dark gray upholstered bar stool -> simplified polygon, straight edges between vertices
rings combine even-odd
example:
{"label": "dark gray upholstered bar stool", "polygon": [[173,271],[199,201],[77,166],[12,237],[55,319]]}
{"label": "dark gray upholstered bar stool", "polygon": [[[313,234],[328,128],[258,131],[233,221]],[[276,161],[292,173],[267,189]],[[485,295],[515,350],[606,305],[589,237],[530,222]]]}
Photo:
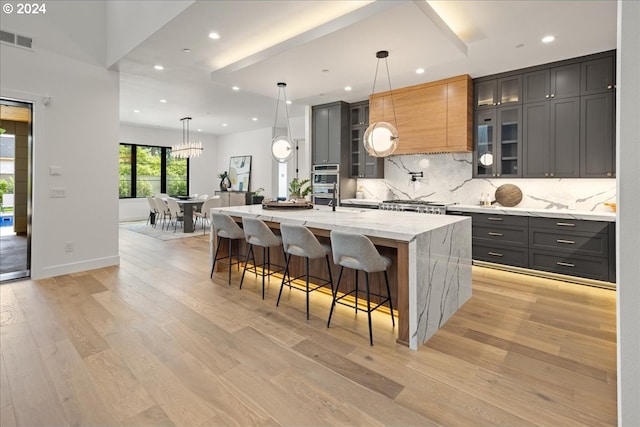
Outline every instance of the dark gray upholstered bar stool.
{"label": "dark gray upholstered bar stool", "polygon": [[[278,306],[285,284],[288,284],[290,288],[293,281],[304,277],[306,281],[306,285],[305,289],[295,288],[306,292],[306,312],[307,320],[309,320],[309,293],[318,289],[327,284],[331,285],[332,294],[334,292],[333,283],[331,272],[331,266],[329,260],[330,247],[319,242],[315,235],[312,234],[310,230],[303,226],[282,223],[280,227],[283,245],[286,256],[285,270],[276,306]],[[310,259],[319,259],[324,257],[326,259],[329,281],[324,278],[309,275],[309,265]],[[287,281],[287,275],[292,256],[305,257],[305,274],[294,278],[289,275]],[[309,277],[322,280],[321,284],[313,284],[311,288],[309,286]]]}
{"label": "dark gray upholstered bar stool", "polygon": [[[223,263],[228,266],[228,283],[231,287],[231,268],[233,265],[237,265],[239,271],[240,257],[240,242],[236,242],[236,261],[233,261],[233,241],[244,239],[245,235],[243,230],[229,215],[218,213],[212,213],[211,218],[216,234],[218,237],[216,250],[210,276],[212,278],[216,262],[227,259],[228,261]],[[229,239],[229,244],[228,255],[224,257],[218,258],[219,251],[222,237],[223,238]]]}
{"label": "dark gray upholstered bar stool", "polygon": [[[262,220],[255,218],[250,218],[242,217],[245,239],[249,246],[245,260],[245,264],[240,285],[241,290],[244,277],[247,270],[247,265],[251,256],[253,263],[252,271],[257,275],[262,276],[262,299],[264,299],[265,291],[265,277],[284,271],[284,267],[278,266],[279,270],[271,271],[270,248],[275,247],[282,247],[282,242],[281,237],[274,234],[271,230]],[[258,272],[255,260],[254,246],[259,246],[263,248],[262,272]]]}
{"label": "dark gray upholstered bar stool", "polygon": [[[336,303],[352,307],[357,311],[366,311],[368,315],[368,320],[370,344],[373,345],[371,318],[371,313],[387,301],[391,312],[392,323],[395,327],[387,270],[391,263],[390,259],[380,255],[374,244],[365,236],[360,234],[337,231],[333,230],[330,234],[334,263],[340,265],[341,267],[326,327],[330,326],[331,319]],[[343,295],[338,297],[339,286],[344,267],[355,270],[355,289]],[[384,276],[387,290],[386,296],[371,293],[369,286],[369,273],[384,272]],[[357,303],[358,299],[358,292],[363,292],[358,289],[358,270],[363,270],[365,274],[365,288],[367,308],[360,308]],[[346,296],[355,294],[355,305],[342,301]],[[371,295],[375,296],[381,299],[372,309],[370,299]]]}

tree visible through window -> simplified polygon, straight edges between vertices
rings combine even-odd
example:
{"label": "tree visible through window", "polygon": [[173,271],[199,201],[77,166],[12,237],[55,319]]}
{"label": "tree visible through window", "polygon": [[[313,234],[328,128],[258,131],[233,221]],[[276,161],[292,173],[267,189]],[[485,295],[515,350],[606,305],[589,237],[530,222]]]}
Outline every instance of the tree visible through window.
{"label": "tree visible through window", "polygon": [[119,174],[120,178],[119,191],[120,198],[139,198],[161,193],[166,193],[172,196],[188,195],[188,159],[177,159],[172,157],[170,148],[155,146],[146,146],[130,144],[120,144],[120,165]]}

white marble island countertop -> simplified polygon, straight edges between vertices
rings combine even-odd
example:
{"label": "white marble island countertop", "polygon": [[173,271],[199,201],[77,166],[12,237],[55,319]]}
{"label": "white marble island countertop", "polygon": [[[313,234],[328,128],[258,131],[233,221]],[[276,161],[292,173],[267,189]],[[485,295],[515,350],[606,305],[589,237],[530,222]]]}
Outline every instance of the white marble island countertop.
{"label": "white marble island countertop", "polygon": [[234,216],[249,216],[272,222],[300,224],[308,227],[329,230],[335,230],[359,233],[370,236],[391,239],[408,242],[413,240],[420,234],[451,225],[469,218],[456,216],[436,215],[429,215],[410,212],[397,212],[368,209],[337,207],[335,211],[325,206],[316,206],[312,209],[262,209],[261,205],[248,205],[211,209],[215,212],[222,212]]}
{"label": "white marble island countertop", "polygon": [[488,207],[472,205],[454,205],[447,208],[447,212],[456,212],[483,213],[538,217],[599,221],[616,222],[616,213],[612,212],[594,211],[585,211],[566,209],[553,209],[531,208],[492,206]]}

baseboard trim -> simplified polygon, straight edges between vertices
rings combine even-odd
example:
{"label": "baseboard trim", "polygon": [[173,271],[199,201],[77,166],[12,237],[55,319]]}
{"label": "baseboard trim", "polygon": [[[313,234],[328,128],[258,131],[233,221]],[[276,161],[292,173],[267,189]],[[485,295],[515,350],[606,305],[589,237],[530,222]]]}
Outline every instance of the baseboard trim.
{"label": "baseboard trim", "polygon": [[112,266],[121,264],[119,255],[99,258],[73,263],[64,264],[43,268],[40,273],[36,274],[32,269],[32,274],[31,278],[35,280],[68,274],[76,273],[89,270]]}

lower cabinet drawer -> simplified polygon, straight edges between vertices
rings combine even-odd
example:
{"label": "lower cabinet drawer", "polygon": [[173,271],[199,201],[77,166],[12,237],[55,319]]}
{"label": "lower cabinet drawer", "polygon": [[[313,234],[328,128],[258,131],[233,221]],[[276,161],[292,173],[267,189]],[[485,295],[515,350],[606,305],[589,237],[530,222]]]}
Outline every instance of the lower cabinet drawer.
{"label": "lower cabinet drawer", "polygon": [[475,241],[483,239],[485,244],[502,246],[503,245],[509,245],[523,247],[528,247],[528,229],[525,227],[493,227],[478,225],[473,225],[472,230],[472,236]]}
{"label": "lower cabinet drawer", "polygon": [[593,256],[607,256],[609,247],[609,238],[607,234],[575,233],[559,233],[553,230],[538,228],[530,228],[530,232],[529,236],[531,249],[548,250],[554,250],[568,253],[572,253]]}
{"label": "lower cabinet drawer", "polygon": [[475,260],[490,262],[526,268],[528,267],[528,249],[519,247],[505,247],[486,245],[478,243],[474,240],[472,247],[472,258]]}
{"label": "lower cabinet drawer", "polygon": [[604,257],[596,257],[571,254],[565,254],[557,252],[532,250],[529,253],[529,268],[544,271],[605,281],[609,280],[608,274],[609,268],[608,258]]}

